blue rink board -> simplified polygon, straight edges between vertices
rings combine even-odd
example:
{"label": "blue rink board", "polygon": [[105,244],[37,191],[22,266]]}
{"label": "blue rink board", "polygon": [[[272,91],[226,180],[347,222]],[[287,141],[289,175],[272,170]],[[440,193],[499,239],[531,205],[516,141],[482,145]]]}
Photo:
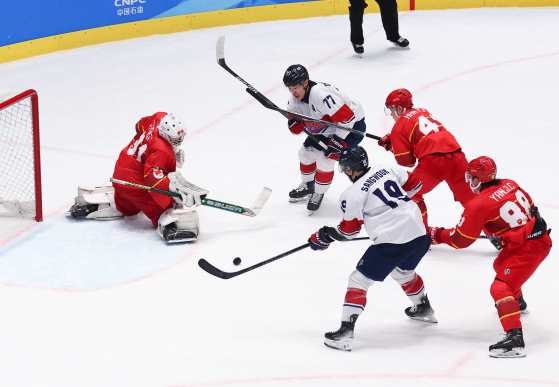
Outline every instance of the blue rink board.
{"label": "blue rink board", "polygon": [[192,248],[192,244],[166,244],[147,219],[130,221],[118,220],[113,221],[77,220],[63,216],[56,216],[0,247],[0,284],[75,290],[91,290],[134,280],[160,271],[179,261],[189,254]]}

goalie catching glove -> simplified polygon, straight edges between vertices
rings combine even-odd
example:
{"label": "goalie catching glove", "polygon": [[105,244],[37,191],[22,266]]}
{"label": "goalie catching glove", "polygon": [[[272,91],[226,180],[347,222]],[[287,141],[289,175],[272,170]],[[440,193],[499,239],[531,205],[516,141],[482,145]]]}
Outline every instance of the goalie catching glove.
{"label": "goalie catching glove", "polygon": [[195,204],[197,205],[201,205],[203,200],[207,195],[209,191],[201,188],[187,181],[182,175],[180,171],[172,172],[167,175],[170,182],[169,185],[169,191],[179,193],[183,199],[174,198],[178,203],[187,207],[191,207]]}

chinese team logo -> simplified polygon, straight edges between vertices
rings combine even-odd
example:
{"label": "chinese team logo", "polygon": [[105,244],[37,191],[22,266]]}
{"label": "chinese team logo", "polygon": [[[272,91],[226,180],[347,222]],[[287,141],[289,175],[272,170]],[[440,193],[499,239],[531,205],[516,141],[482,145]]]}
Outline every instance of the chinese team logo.
{"label": "chinese team logo", "polygon": [[163,178],[165,176],[163,170],[157,166],[154,166],[153,173],[156,178],[159,179]]}

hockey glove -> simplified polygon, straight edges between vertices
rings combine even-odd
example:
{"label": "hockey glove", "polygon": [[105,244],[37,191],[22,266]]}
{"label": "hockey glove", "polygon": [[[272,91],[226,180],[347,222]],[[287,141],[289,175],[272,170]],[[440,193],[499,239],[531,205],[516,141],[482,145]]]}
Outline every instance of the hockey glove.
{"label": "hockey glove", "polygon": [[336,135],[334,135],[328,144],[328,148],[324,151],[325,158],[326,157],[333,160],[338,160],[342,151],[348,147],[345,141]]}
{"label": "hockey glove", "polygon": [[296,135],[298,135],[305,130],[305,126],[302,120],[298,117],[293,117],[289,119],[288,123],[288,127],[291,132]]}
{"label": "hockey glove", "polygon": [[389,133],[381,138],[378,142],[378,145],[385,148],[386,151],[393,152],[393,148],[391,142],[391,134]]}
{"label": "hockey glove", "polygon": [[427,233],[429,236],[431,240],[431,245],[437,245],[443,243],[440,237],[440,233],[444,230],[444,228],[432,227],[427,227]]}
{"label": "hockey glove", "polygon": [[312,250],[317,251],[321,251],[327,249],[334,240],[326,233],[327,226],[322,227],[324,228],[319,229],[316,233],[312,234],[308,241]]}
{"label": "hockey glove", "polygon": [[175,153],[176,161],[176,167],[178,168],[182,168],[185,158],[185,154],[183,150],[181,149],[180,149]]}

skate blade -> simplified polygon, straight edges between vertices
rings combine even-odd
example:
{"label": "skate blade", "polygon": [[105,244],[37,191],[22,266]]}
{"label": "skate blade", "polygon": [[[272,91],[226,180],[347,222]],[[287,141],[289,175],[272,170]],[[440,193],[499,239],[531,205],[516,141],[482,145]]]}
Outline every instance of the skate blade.
{"label": "skate blade", "polygon": [[522,310],[520,310],[520,313],[523,314],[530,314],[530,312],[526,309]]}
{"label": "skate blade", "polygon": [[489,353],[490,357],[497,358],[521,358],[527,356],[524,352],[524,348],[517,347],[519,348],[513,348],[510,350],[500,349],[490,350]]}
{"label": "skate blade", "polygon": [[425,315],[421,316],[414,316],[416,317],[407,316],[411,319],[412,319],[424,322],[433,323],[438,323],[438,321],[435,316],[434,313],[433,309],[430,314]]}
{"label": "skate blade", "polygon": [[401,49],[410,50],[410,46],[409,45],[406,47],[402,47],[394,43],[392,43],[394,46]]}
{"label": "skate blade", "polygon": [[311,195],[307,195],[300,198],[291,198],[290,196],[289,201],[290,203],[294,203],[302,201],[307,200],[309,199]]}
{"label": "skate blade", "polygon": [[355,54],[360,58],[364,57],[363,56],[363,54],[357,53]]}
{"label": "skate blade", "polygon": [[325,346],[335,349],[349,352],[352,350],[351,346],[351,342],[345,341],[339,341],[329,340],[327,338],[324,342]]}

